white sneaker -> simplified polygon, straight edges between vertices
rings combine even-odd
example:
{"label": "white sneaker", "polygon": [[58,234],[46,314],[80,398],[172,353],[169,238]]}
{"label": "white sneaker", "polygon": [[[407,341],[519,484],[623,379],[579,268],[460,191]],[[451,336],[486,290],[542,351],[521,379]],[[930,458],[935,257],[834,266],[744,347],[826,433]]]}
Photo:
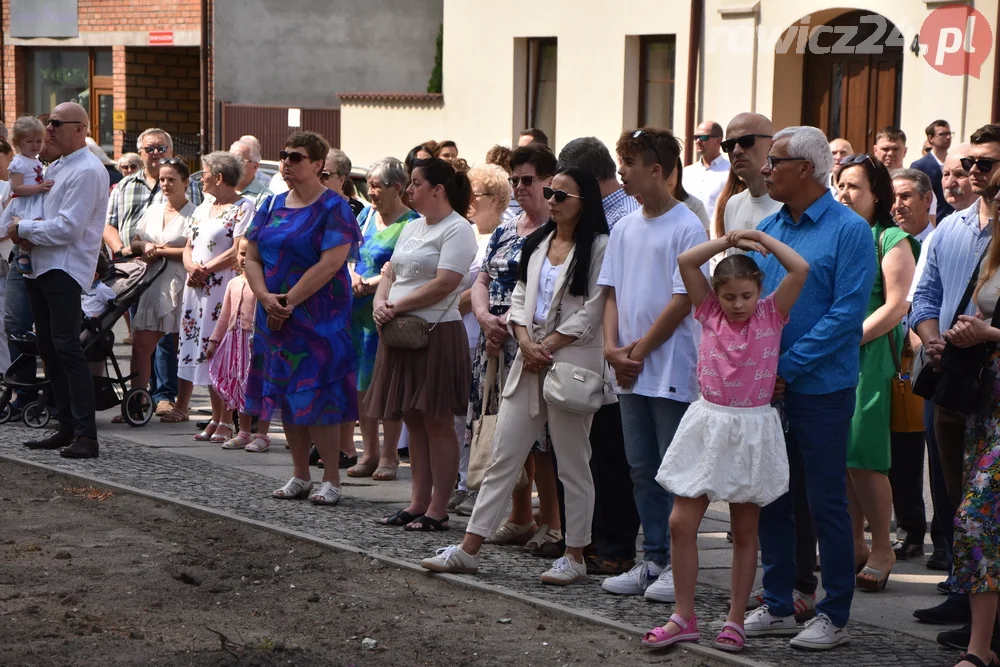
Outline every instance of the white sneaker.
{"label": "white sneaker", "polygon": [[826,614],[820,614],[807,623],[802,631],[790,641],[791,647],[814,650],[828,650],[849,642],[849,636],[845,628],[837,628]]}
{"label": "white sneaker", "polygon": [[648,561],[644,561],[637,564],[626,573],[608,578],[602,584],[602,589],[610,593],[621,595],[642,595],[650,584],[663,570],[656,564]]}
{"label": "white sneaker", "polygon": [[668,567],[663,570],[655,581],[647,587],[644,593],[644,598],[651,601],[671,603],[675,601],[675,590],[672,569]]}
{"label": "white sneaker", "polygon": [[765,603],[757,609],[747,614],[745,618],[744,628],[747,635],[756,637],[763,636],[783,636],[794,635],[799,631],[794,616],[780,617],[773,616],[770,612],[768,607]]}
{"label": "white sneaker", "polygon": [[586,564],[577,562],[569,556],[563,556],[555,561],[550,569],[540,576],[541,582],[557,585],[567,585],[586,581],[588,578]]}
{"label": "white sneaker", "polygon": [[764,602],[765,589],[762,586],[751,591],[748,601],[747,608],[748,611],[752,611],[758,609]]}
{"label": "white sneaker", "polygon": [[479,565],[479,557],[468,554],[457,545],[452,545],[436,551],[436,556],[421,560],[421,566],[429,570],[442,573],[454,573],[473,574],[477,573]]}

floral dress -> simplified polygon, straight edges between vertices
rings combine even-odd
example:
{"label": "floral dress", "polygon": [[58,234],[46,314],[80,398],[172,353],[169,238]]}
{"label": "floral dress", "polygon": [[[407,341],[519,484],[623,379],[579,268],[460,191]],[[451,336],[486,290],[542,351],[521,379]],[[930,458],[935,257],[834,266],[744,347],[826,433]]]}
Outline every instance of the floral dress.
{"label": "floral dress", "polygon": [[[505,314],[511,306],[511,297],[519,275],[521,250],[526,238],[517,234],[518,224],[524,217],[523,213],[514,219],[504,223],[495,229],[488,243],[481,271],[489,274],[491,280],[488,286],[489,296],[489,313],[498,316]],[[473,422],[483,415],[482,401],[484,392],[488,358],[485,333],[480,332],[473,360],[472,383],[466,427],[465,447],[470,447],[473,434]],[[508,337],[503,347],[503,365],[508,372],[518,351],[518,345],[514,337]],[[546,424],[533,447],[532,451],[549,451],[550,441]],[[498,373],[497,383],[491,391],[490,405],[486,414],[498,414],[498,398],[500,394]]]}
{"label": "floral dress", "polygon": [[[351,280],[346,262],[330,281],[296,307],[278,332],[269,329],[263,305],[258,303],[250,369],[246,387],[246,412],[270,420],[279,409],[283,423],[307,426],[330,425],[357,420],[358,412],[354,354],[349,326],[352,306]],[[268,204],[262,205],[247,233],[247,238],[255,243],[263,264],[266,287],[272,294],[288,293],[311,267],[317,264],[324,251],[346,244],[351,245],[350,259],[356,259],[362,235],[349,205],[343,197],[327,189],[310,207],[285,208],[286,194],[275,195],[273,208]]]}
{"label": "floral dress", "polygon": [[[360,257],[353,270],[365,280],[378,276],[382,268],[391,257],[403,228],[409,222],[420,217],[418,213],[409,209],[392,224],[381,228],[377,227],[375,210],[367,206],[357,217],[363,236],[363,243],[359,251]],[[370,386],[378,347],[379,337],[373,317],[374,294],[361,297],[356,297],[353,302],[351,328],[355,356],[358,364],[357,379],[357,390],[366,391]]]}
{"label": "floral dress", "polygon": [[[209,371],[209,361],[206,355],[208,343],[218,320],[227,286],[236,273],[231,266],[211,274],[201,287],[185,286],[182,300],[178,372],[178,377],[199,386],[210,386],[212,382]],[[205,264],[231,249],[236,239],[244,234],[254,212],[254,203],[242,197],[215,218],[211,217],[211,202],[205,201],[195,209],[190,222],[187,235],[192,247],[192,262]]]}

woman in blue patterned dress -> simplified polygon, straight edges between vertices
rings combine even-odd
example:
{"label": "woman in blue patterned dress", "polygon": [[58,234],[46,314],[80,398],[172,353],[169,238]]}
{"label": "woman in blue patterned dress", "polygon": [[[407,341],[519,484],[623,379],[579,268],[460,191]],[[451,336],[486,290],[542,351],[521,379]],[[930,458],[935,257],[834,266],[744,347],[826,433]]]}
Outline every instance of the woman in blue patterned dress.
{"label": "woman in blue patterned dress", "polygon": [[246,263],[246,278],[258,301],[251,367],[246,390],[247,412],[269,420],[279,410],[293,460],[294,476],[285,486],[273,492],[274,498],[289,499],[309,498],[316,505],[336,505],[341,494],[338,466],[325,466],[321,487],[313,494],[309,463],[310,442],[315,444],[324,460],[336,461],[340,446],[341,423],[357,421],[358,413],[354,356],[349,328],[352,300],[350,277],[346,263],[349,255],[355,256],[362,236],[346,199],[322,185],[320,176],[330,146],[320,134],[300,131],[289,138],[280,154],[282,175],[290,191],[270,198],[262,205],[245,237],[250,241]]}
{"label": "woman in blue patterned dress", "polygon": [[[351,272],[354,297],[352,317],[352,336],[355,354],[358,362],[357,387],[361,404],[370,385],[379,341],[378,331],[373,318],[373,298],[382,279],[381,270],[390,259],[405,225],[420,216],[403,204],[402,197],[409,183],[409,176],[400,160],[389,157],[374,163],[370,168],[367,179],[371,204],[359,213],[358,220],[364,238],[359,259]],[[397,447],[403,423],[398,419],[382,419],[383,443],[380,454],[378,420],[362,415],[359,421],[364,450],[356,465],[346,470],[349,477],[370,477],[378,482],[394,480],[399,462]],[[348,434],[346,425],[343,437],[353,438],[353,424]]]}

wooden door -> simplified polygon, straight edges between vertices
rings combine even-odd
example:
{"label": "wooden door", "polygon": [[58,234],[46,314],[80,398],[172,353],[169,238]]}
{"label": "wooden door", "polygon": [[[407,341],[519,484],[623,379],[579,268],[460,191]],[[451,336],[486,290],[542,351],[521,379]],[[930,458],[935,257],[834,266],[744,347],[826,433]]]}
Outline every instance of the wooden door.
{"label": "wooden door", "polygon": [[[873,145],[875,133],[885,125],[899,125],[901,71],[903,59],[902,47],[891,33],[896,28],[890,23],[881,40],[882,53],[806,53],[803,70],[803,123],[822,129],[830,139],[838,137],[846,138],[857,152],[869,151]],[[829,23],[833,27],[850,26],[858,31],[848,46],[859,46],[871,37],[873,24],[861,21],[862,12],[850,12]],[[818,41],[819,46],[832,47],[843,35],[826,33],[822,35]]]}

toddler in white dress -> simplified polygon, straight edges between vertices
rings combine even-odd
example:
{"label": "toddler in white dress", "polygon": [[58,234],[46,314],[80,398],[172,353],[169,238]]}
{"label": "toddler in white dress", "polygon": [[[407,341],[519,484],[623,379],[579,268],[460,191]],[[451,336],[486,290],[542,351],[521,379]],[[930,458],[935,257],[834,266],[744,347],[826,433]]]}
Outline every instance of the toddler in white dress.
{"label": "toddler in white dress", "polygon": [[[30,116],[18,118],[13,127],[12,137],[17,153],[8,167],[12,198],[0,221],[0,229],[6,230],[14,217],[27,220],[41,219],[43,212],[43,197],[55,182],[44,179],[44,167],[38,159],[44,136],[44,127],[38,119]],[[29,251],[22,245],[18,250],[13,266],[23,274],[32,274]]]}

